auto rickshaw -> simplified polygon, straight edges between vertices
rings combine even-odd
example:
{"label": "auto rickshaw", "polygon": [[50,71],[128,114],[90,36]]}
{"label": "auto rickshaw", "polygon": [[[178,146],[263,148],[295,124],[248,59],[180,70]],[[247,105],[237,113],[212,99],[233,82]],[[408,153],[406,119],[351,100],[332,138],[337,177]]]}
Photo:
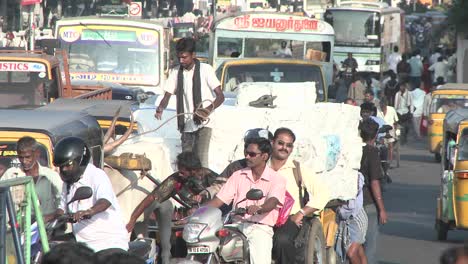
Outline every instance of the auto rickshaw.
{"label": "auto rickshaw", "polygon": [[436,227],[438,240],[446,240],[448,231],[454,229],[468,229],[468,108],[452,110],[448,112],[444,120],[443,128],[442,157],[442,169],[440,193],[437,202]]}
{"label": "auto rickshaw", "polygon": [[238,84],[244,82],[279,82],[283,83],[294,82],[316,82],[317,101],[323,102],[327,100],[327,87],[324,80],[323,68],[320,62],[316,62],[308,60],[287,59],[279,58],[248,58],[246,59],[238,59],[225,61],[220,65],[216,71],[217,76],[221,83],[223,91],[228,93],[235,92]]}
{"label": "auto rickshaw", "polygon": [[40,154],[39,161],[42,166],[53,167],[53,145],[63,138],[71,136],[76,136],[82,138],[87,144],[92,152],[93,162],[95,166],[102,167],[103,163],[103,136],[101,128],[95,118],[83,112],[43,110],[40,108],[33,110],[12,110],[10,109],[0,110],[0,160],[5,164],[9,164],[9,166],[19,166],[19,160],[17,159],[16,144],[19,139],[24,136],[30,136],[36,139],[40,146],[39,149]]}
{"label": "auto rickshaw", "polygon": [[428,128],[428,141],[429,151],[434,154],[436,162],[441,160],[441,146],[443,134],[443,121],[445,116],[448,111],[468,106],[468,84],[450,83],[442,86],[438,89],[432,91],[431,95],[432,97],[429,111]]}

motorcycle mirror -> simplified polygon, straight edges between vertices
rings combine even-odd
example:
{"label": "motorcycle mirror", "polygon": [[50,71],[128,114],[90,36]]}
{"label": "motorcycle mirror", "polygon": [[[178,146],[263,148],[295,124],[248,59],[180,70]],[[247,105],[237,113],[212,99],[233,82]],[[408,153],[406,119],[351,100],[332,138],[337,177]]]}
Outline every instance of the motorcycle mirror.
{"label": "motorcycle mirror", "polygon": [[261,200],[259,199],[263,198],[263,194],[262,190],[258,189],[251,189],[247,192],[246,197],[249,200]]}
{"label": "motorcycle mirror", "polygon": [[66,204],[68,205],[73,202],[80,200],[84,200],[89,198],[92,196],[93,192],[91,188],[92,187],[85,186],[81,186],[76,190],[74,195],[73,198]]}

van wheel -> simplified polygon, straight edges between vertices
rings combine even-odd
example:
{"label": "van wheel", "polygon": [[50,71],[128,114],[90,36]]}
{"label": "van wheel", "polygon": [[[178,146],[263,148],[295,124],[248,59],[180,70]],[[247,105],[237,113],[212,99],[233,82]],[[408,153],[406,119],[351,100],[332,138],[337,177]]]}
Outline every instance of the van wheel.
{"label": "van wheel", "polygon": [[434,156],[436,162],[441,162],[441,154],[439,153],[435,153]]}
{"label": "van wheel", "polygon": [[448,223],[446,223],[440,220],[437,220],[436,224],[437,238],[439,241],[443,241],[447,240],[447,236],[449,227]]}
{"label": "van wheel", "polygon": [[305,264],[325,264],[326,262],[325,237],[324,239],[323,229],[319,219],[315,218],[311,220],[311,227],[309,233],[307,247],[306,255]]}

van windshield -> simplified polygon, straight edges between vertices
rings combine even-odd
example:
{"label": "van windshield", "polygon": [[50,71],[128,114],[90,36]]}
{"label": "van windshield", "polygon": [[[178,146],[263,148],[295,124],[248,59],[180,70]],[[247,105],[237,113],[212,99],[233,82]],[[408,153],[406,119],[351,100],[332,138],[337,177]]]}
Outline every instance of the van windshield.
{"label": "van windshield", "polygon": [[47,104],[48,100],[48,94],[46,93],[46,89],[48,81],[44,72],[9,71],[0,71],[0,108],[10,108],[20,106],[39,106]]}
{"label": "van windshield", "polygon": [[279,82],[283,83],[300,82],[315,82],[317,89],[317,101],[324,101],[325,97],[323,80],[322,75],[320,70],[320,66],[303,64],[291,64],[269,63],[267,64],[237,65],[229,66],[225,71],[223,90],[227,92],[235,92],[239,84],[245,82]]}
{"label": "van windshield", "polygon": [[[16,146],[16,142],[0,142],[0,178],[3,174],[3,169],[7,169],[11,167],[20,167],[20,163],[17,155]],[[48,151],[44,145],[38,143],[39,147],[39,153],[40,155],[38,160],[41,166],[49,167]]]}
{"label": "van windshield", "polygon": [[433,113],[446,113],[450,111],[451,110],[455,110],[455,109],[468,107],[468,96],[462,95],[435,95],[432,100],[430,109],[432,114]]}

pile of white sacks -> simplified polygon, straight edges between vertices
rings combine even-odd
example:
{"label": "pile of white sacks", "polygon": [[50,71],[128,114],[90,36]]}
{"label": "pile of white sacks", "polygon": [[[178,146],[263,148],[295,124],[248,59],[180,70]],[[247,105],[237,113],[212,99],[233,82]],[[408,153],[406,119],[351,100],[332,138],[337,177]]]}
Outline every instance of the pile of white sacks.
{"label": "pile of white sacks", "polygon": [[[331,199],[339,198],[345,200],[355,197],[357,192],[357,171],[359,167],[362,153],[362,142],[358,133],[358,126],[360,118],[360,109],[354,106],[332,103],[315,103],[316,97],[314,83],[242,83],[238,89],[237,96],[216,110],[208,126],[212,128],[212,135],[210,143],[209,162],[209,168],[219,173],[232,161],[243,158],[243,138],[247,130],[254,128],[266,128],[272,132],[281,127],[287,127],[293,130],[297,137],[292,158],[313,169],[318,177],[328,185],[331,191]],[[175,120],[150,136],[162,138],[164,143],[171,152],[171,157],[175,157],[180,151],[180,135],[176,129]],[[154,108],[150,111],[142,109],[137,112],[140,130],[147,131],[155,128],[161,123],[154,120]],[[264,95],[276,96],[273,102],[274,108],[262,108],[252,107],[248,104]],[[174,115],[175,111],[165,111],[164,119]],[[176,107],[173,103],[168,106]],[[156,106],[160,103],[157,99]]]}

